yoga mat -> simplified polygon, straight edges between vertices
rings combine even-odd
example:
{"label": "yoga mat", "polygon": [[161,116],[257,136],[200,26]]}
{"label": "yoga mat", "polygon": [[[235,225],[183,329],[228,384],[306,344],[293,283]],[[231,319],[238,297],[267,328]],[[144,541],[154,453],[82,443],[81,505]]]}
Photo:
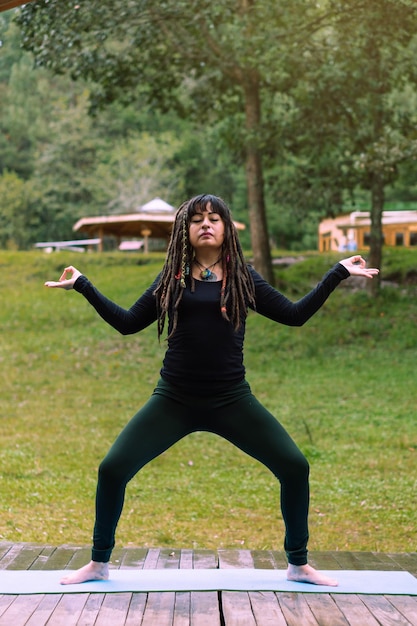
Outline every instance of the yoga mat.
{"label": "yoga mat", "polygon": [[58,580],[69,574],[69,570],[0,570],[0,594],[11,594],[15,595],[30,594],[99,593],[133,592],[196,591],[270,591],[308,593],[332,593],[410,595],[417,595],[417,579],[406,571],[371,571],[339,570],[322,572],[340,582],[338,587],[321,586],[286,581],[286,570],[246,569],[140,569],[115,569],[110,571],[110,579],[106,581],[92,581],[81,584],[61,585]]}

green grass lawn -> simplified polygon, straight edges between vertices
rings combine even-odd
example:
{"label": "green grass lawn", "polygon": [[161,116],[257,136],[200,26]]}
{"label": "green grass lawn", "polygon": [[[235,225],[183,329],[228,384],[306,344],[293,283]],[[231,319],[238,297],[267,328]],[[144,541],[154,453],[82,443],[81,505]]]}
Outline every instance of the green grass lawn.
{"label": "green grass lawn", "polygon": [[[416,252],[388,250],[384,258],[383,278],[391,281],[376,300],[371,299],[358,279],[351,278],[335,291],[322,310],[304,328],[281,327],[255,314],[249,315],[245,357],[249,381],[257,397],[273,412],[293,436],[311,462],[311,550],[415,551],[417,526],[416,501],[417,430],[415,381],[417,346]],[[91,543],[97,466],[118,432],[149,395],[157,379],[165,343],[158,344],[154,326],[135,336],[122,337],[106,325],[79,293],[45,289],[43,281],[58,278],[64,266],[72,262],[107,295],[128,307],[157,274],[163,258],[116,254],[83,254],[0,251],[2,401],[0,407],[0,540],[51,543]],[[218,437],[205,433],[194,433],[147,466],[130,483],[117,539],[119,545],[164,546],[199,548],[237,547],[282,549],[283,526],[279,509],[279,486],[268,470]],[[314,256],[276,273],[282,292],[295,299],[316,283],[338,257]]]}

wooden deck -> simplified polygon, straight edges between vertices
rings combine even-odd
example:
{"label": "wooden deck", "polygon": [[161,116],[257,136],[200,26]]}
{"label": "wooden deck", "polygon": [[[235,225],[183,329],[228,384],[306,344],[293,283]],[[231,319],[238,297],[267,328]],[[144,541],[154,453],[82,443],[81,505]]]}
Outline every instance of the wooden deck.
{"label": "wooden deck", "polygon": [[[88,593],[33,595],[0,595],[0,626],[172,626],[382,626],[417,625],[417,597],[410,596],[335,594],[252,592],[155,592],[151,593],[112,593],[108,594]],[[224,550],[214,551],[200,550],[126,548],[114,550],[112,568],[223,568],[232,567],[247,568],[284,569],[286,564],[283,552],[270,551]],[[28,544],[0,543],[0,569],[75,569],[89,560],[90,551],[87,547],[65,546],[56,547]],[[352,552],[310,553],[310,563],[319,569],[392,570],[405,570],[417,577],[417,553],[399,554]]]}

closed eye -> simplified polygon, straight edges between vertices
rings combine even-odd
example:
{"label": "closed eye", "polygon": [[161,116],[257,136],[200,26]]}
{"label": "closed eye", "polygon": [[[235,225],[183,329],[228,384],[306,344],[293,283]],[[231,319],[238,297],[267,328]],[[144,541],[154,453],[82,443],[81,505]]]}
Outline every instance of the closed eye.
{"label": "closed eye", "polygon": [[[209,217],[209,221],[214,223],[217,222],[221,221],[221,218],[219,214],[215,213],[211,213],[207,216]],[[196,215],[191,218],[191,223],[196,224],[201,223],[204,219],[204,217]]]}

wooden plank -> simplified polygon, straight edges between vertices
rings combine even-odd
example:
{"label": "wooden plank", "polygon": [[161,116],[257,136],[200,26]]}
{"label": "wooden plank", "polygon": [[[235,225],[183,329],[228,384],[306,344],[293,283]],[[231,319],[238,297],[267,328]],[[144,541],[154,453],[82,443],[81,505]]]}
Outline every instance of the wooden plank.
{"label": "wooden plank", "polygon": [[57,549],[51,546],[44,546],[40,551],[38,555],[28,569],[33,569],[37,570],[39,569],[43,569],[53,553]]}
{"label": "wooden plank", "polygon": [[137,626],[142,623],[142,621],[146,606],[148,597],[146,593],[133,593],[125,623],[125,626]]}
{"label": "wooden plank", "polygon": [[94,626],[113,626],[124,625],[129,611],[132,594],[126,592],[124,593],[112,593],[106,594],[102,604]]}
{"label": "wooden plank", "polygon": [[218,551],[219,561],[219,565],[220,569],[247,568],[254,568],[254,563],[252,555],[249,550],[230,550],[220,549]]}
{"label": "wooden plank", "polygon": [[44,625],[51,622],[48,621],[53,613],[61,597],[59,594],[47,594],[43,596],[41,601],[36,608],[36,609],[26,623],[25,626],[46,626]]}
{"label": "wooden plank", "polygon": [[13,545],[4,556],[1,562],[2,569],[25,570],[29,568],[37,558],[43,549],[43,546],[32,544],[27,544],[19,543]]}
{"label": "wooden plank", "polygon": [[359,552],[358,551],[350,553],[352,556],[359,565],[360,570],[376,570],[381,569],[381,564],[382,564],[381,560],[376,553],[372,552],[367,552],[363,551]]}
{"label": "wooden plank", "polygon": [[221,622],[220,603],[219,604],[220,593],[212,591],[202,592],[191,592],[191,605],[190,609],[191,621],[191,626],[220,626]]}
{"label": "wooden plank", "polygon": [[194,562],[193,555],[193,550],[189,549],[182,549],[180,552],[180,560],[179,565],[180,569],[193,569]]}
{"label": "wooden plank", "polygon": [[309,562],[311,566],[319,570],[334,570],[341,569],[339,564],[333,553],[318,551],[313,552],[309,553]]}
{"label": "wooden plank", "polygon": [[[221,603],[223,616],[226,626],[233,626],[238,624],[244,626],[249,626],[256,625],[256,620],[253,614],[249,594],[248,592],[227,592],[223,591],[221,595]],[[238,569],[247,568],[252,569],[254,566],[253,556],[249,550],[225,550],[223,549],[218,551],[219,561],[219,567],[222,569]]]}
{"label": "wooden plank", "polygon": [[24,626],[35,610],[43,598],[43,595],[24,595],[20,596],[15,596],[13,601],[3,613],[0,618],[0,626]]}
{"label": "wooden plank", "polygon": [[310,609],[320,626],[348,626],[349,624],[345,617],[334,601],[330,594],[322,593],[306,593],[305,598]]}
{"label": "wooden plank", "polygon": [[417,626],[417,597],[403,596],[395,596],[389,595],[385,597],[413,626]]}
{"label": "wooden plank", "polygon": [[361,565],[361,561],[355,553],[351,552],[346,552],[338,551],[334,553],[334,557],[339,566],[340,569],[349,570],[362,570],[367,568]]}
{"label": "wooden plank", "polygon": [[167,592],[159,593],[153,592],[148,594],[148,600],[142,622],[140,626],[172,626],[175,602],[175,592]]}
{"label": "wooden plank", "polygon": [[277,569],[275,560],[271,551],[257,550],[252,550],[251,553],[253,565],[256,569]]}
{"label": "wooden plank", "polygon": [[223,618],[225,626],[257,626],[256,620],[252,612],[252,608],[248,592],[223,592],[221,596]]}
{"label": "wooden plank", "polygon": [[276,596],[273,592],[250,592],[249,597],[251,604],[252,610],[256,623],[260,626],[286,626],[287,623],[284,616]]}
{"label": "wooden plank", "polygon": [[403,553],[399,554],[393,553],[387,553],[398,566],[398,568],[409,572],[413,575],[417,577],[417,553],[416,552],[412,553]]}
{"label": "wooden plank", "polygon": [[[159,626],[172,625],[174,615],[175,603],[175,592],[149,592],[142,623],[142,626],[154,626],[156,623]],[[149,568],[154,569],[169,568],[173,567],[178,568],[179,562],[179,555],[175,553],[175,550],[164,548],[166,549],[149,549],[144,564],[145,569]]]}
{"label": "wooden plank", "polygon": [[214,551],[210,550],[193,550],[193,567],[196,568],[207,569],[218,568],[218,553]]}
{"label": "wooden plank", "polygon": [[[192,569],[193,560],[192,555],[192,551],[182,550],[178,550],[170,548],[160,549],[156,565],[157,569],[177,569],[181,567]],[[190,622],[191,604],[191,592],[177,592],[174,594],[173,615],[173,626],[189,626]]]}
{"label": "wooden plank", "polygon": [[[111,559],[109,562],[109,568],[110,570],[115,569],[120,569],[121,565],[126,553],[126,548],[125,548],[118,547],[113,550],[112,554]],[[91,559],[91,555],[89,555],[87,560],[85,561],[87,562]]]}
{"label": "wooden plank", "polygon": [[105,597],[105,594],[89,594],[78,621],[76,626],[94,626],[102,604]]}
{"label": "wooden plank", "polygon": [[160,549],[158,559],[156,565],[156,569],[179,569],[180,558],[181,552],[170,548],[163,548],[165,549]]}
{"label": "wooden plank", "polygon": [[121,563],[120,567],[124,569],[142,569],[144,566],[145,560],[149,549],[143,548],[129,548],[125,549],[121,559]]}
{"label": "wooden plank", "polygon": [[153,548],[148,550],[143,566],[144,569],[152,569],[156,568],[160,552],[160,549],[155,549]]}
{"label": "wooden plank", "polygon": [[74,548],[60,547],[56,548],[50,547],[46,547],[39,555],[30,567],[29,569],[44,570],[57,570],[66,569],[74,553]]}
{"label": "wooden plank", "polygon": [[9,551],[13,546],[13,543],[9,542],[0,542],[0,569],[4,569],[4,568],[1,563],[3,558]]}
{"label": "wooden plank", "polygon": [[60,597],[59,601],[48,622],[48,626],[74,626],[76,625],[88,598],[88,594],[84,593],[71,593],[69,594],[65,594]]}
{"label": "wooden plank", "polygon": [[379,626],[379,624],[367,607],[362,602],[361,598],[353,594],[333,594],[333,599],[346,618],[350,626]]}
{"label": "wooden plank", "polygon": [[[253,615],[257,624],[268,626],[277,625],[275,626],[286,625],[286,621],[278,602],[277,598],[273,592],[265,592],[256,591],[248,593]],[[240,551],[238,563],[242,563],[244,567],[254,567],[260,569],[276,569],[276,563],[272,551],[252,550],[249,555],[244,551]]]}
{"label": "wooden plank", "polygon": [[[253,624],[268,624],[281,623],[286,624],[283,614],[275,595],[257,592],[222,592],[222,607],[225,621],[227,625],[229,620],[232,624],[234,619],[243,620],[242,623]],[[219,568],[228,569],[233,568],[237,569],[257,567],[267,569],[276,569],[276,563],[273,552],[240,550],[219,550]]]}
{"label": "wooden plank", "polygon": [[[68,550],[69,560],[65,568],[63,569],[69,569],[74,570],[78,569],[83,566],[91,560],[91,548],[86,547],[68,546],[59,546],[62,551]],[[72,556],[70,555],[72,550]]]}
{"label": "wooden plank", "polygon": [[[220,626],[220,614],[218,604],[217,592],[196,592],[178,593],[177,591],[176,597],[174,615],[174,626],[188,626],[191,624],[194,626]],[[181,550],[179,566],[182,569],[193,569],[194,565],[194,551],[190,549]],[[214,553],[207,551],[206,558],[210,553],[211,557],[211,564],[218,562],[214,557]],[[208,565],[208,560],[204,562]],[[199,562],[202,563],[204,559]],[[197,562],[197,569],[199,565]]]}
{"label": "wooden plank", "polygon": [[[280,605],[288,626],[320,626],[310,609],[305,598],[305,594],[291,593],[276,593]],[[365,622],[361,625],[364,626]]]}
{"label": "wooden plank", "polygon": [[191,604],[191,592],[175,592],[175,599],[173,621],[173,626],[190,626]]}
{"label": "wooden plank", "polygon": [[403,569],[391,556],[390,554],[382,553],[373,553],[375,559],[378,565],[377,569],[381,571],[397,571]]}
{"label": "wooden plank", "polygon": [[384,596],[371,595],[361,596],[362,600],[381,626],[405,626],[409,623]]}
{"label": "wooden plank", "polygon": [[[196,591],[191,593],[191,604],[190,613],[192,626],[220,626],[221,622],[220,603],[219,604],[220,593],[213,591]],[[216,552],[209,550],[193,550],[193,569],[216,569],[218,564],[218,557]]]}
{"label": "wooden plank", "polygon": [[[189,626],[191,622],[191,592],[177,592],[175,595],[175,600],[173,622],[173,626]],[[192,569],[193,563],[193,557],[192,550],[183,549],[178,552],[178,567],[181,569]]]}
{"label": "wooden plank", "polygon": [[15,600],[17,596],[9,595],[0,595],[0,617],[7,610],[11,603]]}
{"label": "wooden plank", "polygon": [[284,569],[286,570],[288,565],[286,556],[284,552],[282,551],[271,551],[271,554],[275,563],[275,568],[278,569]]}

